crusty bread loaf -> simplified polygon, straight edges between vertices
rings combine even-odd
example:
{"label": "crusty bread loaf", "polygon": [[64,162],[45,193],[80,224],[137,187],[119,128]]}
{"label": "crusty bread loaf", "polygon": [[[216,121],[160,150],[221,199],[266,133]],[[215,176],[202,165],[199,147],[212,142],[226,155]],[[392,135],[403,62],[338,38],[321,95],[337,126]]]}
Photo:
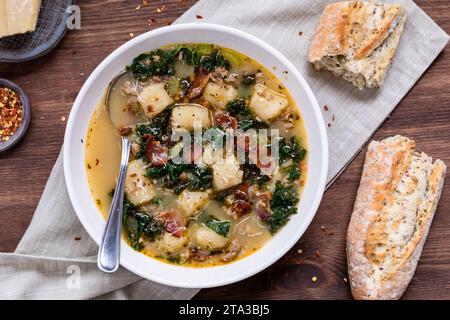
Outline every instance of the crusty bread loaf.
{"label": "crusty bread loaf", "polygon": [[379,3],[374,1],[345,1],[331,4],[326,7],[319,23],[309,51],[309,60],[317,70],[325,69],[330,71],[337,76],[349,81],[361,89],[365,87],[371,88],[381,86],[394,57],[406,19],[406,11],[401,5]]}
{"label": "crusty bread loaf", "polygon": [[352,293],[355,299],[400,299],[414,273],[438,203],[443,185],[446,167],[440,159],[432,163],[432,158],[423,153],[415,153],[415,142],[403,136],[394,136],[380,142],[374,141],[370,143],[366,156],[363,173],[347,235],[347,251],[348,269]]}

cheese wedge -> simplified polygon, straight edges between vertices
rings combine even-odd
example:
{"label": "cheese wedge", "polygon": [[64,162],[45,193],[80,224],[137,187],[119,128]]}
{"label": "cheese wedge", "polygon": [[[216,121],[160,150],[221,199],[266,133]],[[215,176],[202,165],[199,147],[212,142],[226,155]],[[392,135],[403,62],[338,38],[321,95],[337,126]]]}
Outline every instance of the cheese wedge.
{"label": "cheese wedge", "polygon": [[3,37],[35,31],[41,3],[41,0],[0,0],[0,38]]}

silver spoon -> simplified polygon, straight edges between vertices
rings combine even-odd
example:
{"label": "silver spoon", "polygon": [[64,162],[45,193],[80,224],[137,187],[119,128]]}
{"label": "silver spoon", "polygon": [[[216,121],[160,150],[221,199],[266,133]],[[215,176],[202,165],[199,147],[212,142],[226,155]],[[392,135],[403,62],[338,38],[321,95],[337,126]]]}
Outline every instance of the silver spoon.
{"label": "silver spoon", "polygon": [[[121,158],[119,174],[114,193],[103,236],[100,245],[97,263],[99,269],[107,273],[113,273],[118,269],[120,261],[120,248],[122,224],[124,188],[131,144],[129,138],[126,136],[121,136]],[[129,77],[129,74],[125,70],[116,76],[110,83],[107,91],[105,103],[107,111],[111,119],[110,106],[110,96],[115,84],[125,76]],[[111,120],[115,126],[116,125],[112,119]]]}

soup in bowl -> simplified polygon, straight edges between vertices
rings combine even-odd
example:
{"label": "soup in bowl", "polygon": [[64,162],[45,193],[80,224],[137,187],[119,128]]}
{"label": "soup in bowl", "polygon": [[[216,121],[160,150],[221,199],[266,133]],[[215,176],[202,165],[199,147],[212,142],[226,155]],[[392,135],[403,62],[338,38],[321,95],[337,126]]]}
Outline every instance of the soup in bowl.
{"label": "soup in bowl", "polygon": [[86,171],[93,198],[105,217],[109,210],[120,160],[120,135],[128,136],[132,145],[125,186],[123,229],[125,238],[132,248],[153,258],[183,266],[204,267],[233,262],[258,250],[296,213],[303,186],[307,178],[307,138],[298,108],[280,79],[253,59],[234,50],[211,44],[176,44],[138,55],[126,69],[126,73],[110,89],[111,95],[100,103],[93,114],[86,138]]}
{"label": "soup in bowl", "polygon": [[[226,27],[202,24],[173,26],[148,33],[129,42],[117,50],[96,69],[80,92],[68,122],[64,157],[66,178],[70,196],[80,220],[94,239],[99,242],[114,191],[120,160],[120,135],[127,136],[132,145],[125,186],[121,264],[144,277],[166,284],[187,287],[207,287],[233,282],[246,277],[273,263],[297,241],[313,217],[323,192],[327,166],[327,144],[325,130],[318,106],[307,84],[298,72],[284,57],[262,41],[239,31]],[[125,73],[110,89],[109,101],[104,101],[107,84],[120,72]],[[73,127],[82,118],[84,125]],[[83,186],[82,191],[74,191],[76,186]],[[83,162],[74,165],[75,158]],[[147,39],[153,40],[150,47]]]}

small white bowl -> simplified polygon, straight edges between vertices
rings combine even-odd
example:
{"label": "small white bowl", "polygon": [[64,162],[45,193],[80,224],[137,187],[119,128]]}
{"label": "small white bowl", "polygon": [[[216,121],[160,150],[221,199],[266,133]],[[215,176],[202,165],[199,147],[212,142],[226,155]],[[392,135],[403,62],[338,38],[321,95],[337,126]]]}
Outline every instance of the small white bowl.
{"label": "small white bowl", "polygon": [[308,146],[308,178],[301,199],[298,211],[284,227],[262,248],[250,256],[226,265],[204,268],[193,268],[167,264],[144,255],[134,250],[123,241],[121,245],[121,265],[131,271],[147,279],[170,286],[193,288],[204,288],[225,285],[247,278],[271,265],[287,252],[300,238],[312,220],[317,210],[324,191],[328,167],[328,146],[326,130],[319,106],[308,84],[294,66],[281,53],[258,38],[233,28],[210,24],[181,24],[162,28],[145,33],[129,41],[110,54],[93,72],[84,84],[77,97],[68,120],[64,142],[64,171],[68,192],[74,208],[82,224],[93,239],[99,244],[105,225],[105,221],[96,206],[90,193],[85,168],[85,145],[87,129],[92,114],[112,78],[132,62],[133,58],[143,52],[155,49],[169,44],[182,43],[212,43],[237,50],[264,65],[283,81],[299,108],[306,127]]}

